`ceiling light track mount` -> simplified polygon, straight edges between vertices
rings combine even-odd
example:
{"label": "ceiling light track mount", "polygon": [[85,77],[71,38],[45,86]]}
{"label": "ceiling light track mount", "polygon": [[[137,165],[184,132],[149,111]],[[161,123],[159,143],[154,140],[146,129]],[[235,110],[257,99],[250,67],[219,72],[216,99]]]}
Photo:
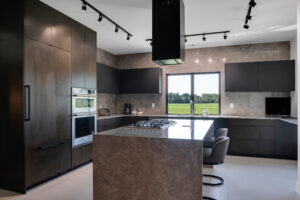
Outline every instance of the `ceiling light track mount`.
{"label": "ceiling light track mount", "polygon": [[82,11],[85,12],[86,12],[88,6],[90,8],[99,14],[99,16],[98,21],[100,22],[104,19],[105,19],[110,22],[115,26],[115,31],[116,33],[120,30],[119,29],[123,31],[123,32],[127,34],[127,40],[130,40],[131,37],[133,37],[133,35],[121,26],[118,24],[113,20],[106,15],[100,11],[95,7],[91,4],[85,0],[81,0],[82,2]]}
{"label": "ceiling light track mount", "polygon": [[252,21],[253,16],[251,15],[252,9],[256,6],[257,2],[256,4],[255,0],[250,0],[249,5],[248,11],[247,14],[245,21],[245,23],[243,27],[245,29],[249,29],[249,27],[248,23],[251,19]]}
{"label": "ceiling light track mount", "polygon": [[[195,34],[191,34],[185,35],[185,42],[187,42],[187,38],[190,37],[197,37],[202,36],[202,40],[205,41],[206,41],[208,35],[213,35],[224,34],[223,38],[226,40],[228,38],[228,34],[231,32],[228,30],[226,31],[212,32],[208,32]],[[152,41],[152,39],[146,39],[147,42],[151,42],[150,45],[153,46],[151,45]]]}

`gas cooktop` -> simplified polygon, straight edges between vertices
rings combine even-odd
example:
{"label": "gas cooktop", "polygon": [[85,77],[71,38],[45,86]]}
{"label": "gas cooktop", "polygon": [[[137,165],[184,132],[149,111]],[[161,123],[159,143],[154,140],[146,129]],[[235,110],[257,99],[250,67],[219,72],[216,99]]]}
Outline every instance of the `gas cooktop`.
{"label": "gas cooktop", "polygon": [[137,122],[139,123],[128,125],[131,127],[136,127],[151,128],[155,128],[164,129],[175,124],[176,124],[176,122],[171,120],[165,119],[152,119],[154,120],[149,120],[143,121]]}

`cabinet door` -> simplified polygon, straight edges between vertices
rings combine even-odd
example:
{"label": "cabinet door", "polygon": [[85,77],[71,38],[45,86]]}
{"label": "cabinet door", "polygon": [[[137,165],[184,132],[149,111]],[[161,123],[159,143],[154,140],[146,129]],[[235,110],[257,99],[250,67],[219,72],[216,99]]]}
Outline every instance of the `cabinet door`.
{"label": "cabinet door", "polygon": [[46,44],[51,44],[52,22],[52,13],[50,8],[46,5],[39,1],[26,1],[25,25],[25,31],[26,37],[34,40],[42,42]]}
{"label": "cabinet door", "polygon": [[98,63],[97,66],[97,89],[98,93],[102,93],[117,94],[119,93],[120,79],[119,70],[112,67],[111,67]]}
{"label": "cabinet door", "polygon": [[85,34],[85,65],[83,66],[85,70],[85,88],[96,89],[97,89],[97,69],[96,65],[97,55],[97,50],[96,43],[97,41],[96,36],[96,32],[86,29]]}
{"label": "cabinet door", "polygon": [[71,20],[66,16],[62,14],[57,11],[53,10],[53,17],[52,36],[52,45],[56,47],[67,51],[71,51],[71,37],[72,33],[71,24]]}
{"label": "cabinet door", "polygon": [[286,122],[280,121],[278,121],[276,127],[276,133],[275,150],[276,156],[284,158],[295,159],[296,161],[297,157],[297,125]]}
{"label": "cabinet door", "polygon": [[120,77],[120,89],[121,93],[126,94],[132,94],[136,93],[145,94],[161,94],[162,72],[161,68],[148,68],[144,69],[122,70],[120,72],[121,79]]}
{"label": "cabinet door", "polygon": [[264,62],[260,63],[259,72],[259,91],[271,91],[276,92],[276,91],[280,92],[287,91],[294,91],[295,89],[295,61],[276,61],[274,62]]}
{"label": "cabinet door", "polygon": [[92,154],[93,144],[89,144],[85,145],[72,149],[72,167],[76,167],[83,164],[88,162],[92,160]]}
{"label": "cabinet door", "polygon": [[85,82],[85,59],[84,54],[85,56],[85,49],[84,51],[85,45],[85,27],[77,22],[73,21],[72,32],[72,87],[79,87],[84,88]]}
{"label": "cabinet door", "polygon": [[24,127],[25,131],[26,174],[26,183],[27,187],[56,175],[69,169],[71,165],[71,132],[70,89],[70,62],[71,56],[68,52],[54,48],[44,44],[30,40],[26,40],[25,45],[25,72],[24,81],[25,85],[30,87],[29,97],[26,103],[29,103],[29,107],[30,117],[29,121],[25,121]]}

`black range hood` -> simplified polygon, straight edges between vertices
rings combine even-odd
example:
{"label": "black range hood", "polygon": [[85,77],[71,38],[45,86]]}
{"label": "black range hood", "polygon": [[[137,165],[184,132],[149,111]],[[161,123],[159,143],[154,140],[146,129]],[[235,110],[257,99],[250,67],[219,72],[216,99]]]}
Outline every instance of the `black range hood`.
{"label": "black range hood", "polygon": [[183,64],[185,59],[185,13],[184,4],[183,0],[153,0],[153,31],[152,36],[153,58],[152,58],[154,62],[160,65],[174,65]]}

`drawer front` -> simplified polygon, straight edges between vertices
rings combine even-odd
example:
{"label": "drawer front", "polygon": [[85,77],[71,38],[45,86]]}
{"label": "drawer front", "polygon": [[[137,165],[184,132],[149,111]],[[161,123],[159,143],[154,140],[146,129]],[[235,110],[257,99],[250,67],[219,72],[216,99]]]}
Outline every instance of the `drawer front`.
{"label": "drawer front", "polygon": [[31,150],[27,149],[26,160],[26,186],[29,187],[39,183],[57,175],[66,171],[71,168],[71,142],[60,142],[47,145],[36,148],[32,148]]}
{"label": "drawer front", "polygon": [[241,154],[250,155],[254,155],[258,154],[259,150],[259,143],[257,141],[253,140],[236,140],[232,139],[230,142],[229,149],[229,154]]}
{"label": "drawer front", "polygon": [[275,140],[275,126],[263,126],[265,127],[260,127],[260,139],[263,140],[273,140],[271,141]]}

